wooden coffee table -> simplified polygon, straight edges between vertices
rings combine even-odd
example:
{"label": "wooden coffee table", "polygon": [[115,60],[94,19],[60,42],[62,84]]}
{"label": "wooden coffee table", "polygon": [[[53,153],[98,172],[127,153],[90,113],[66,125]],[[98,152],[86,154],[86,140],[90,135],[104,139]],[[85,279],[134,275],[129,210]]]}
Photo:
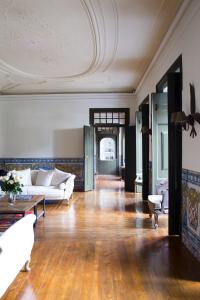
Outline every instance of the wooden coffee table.
{"label": "wooden coffee table", "polygon": [[[34,226],[36,226],[37,221],[41,216],[45,217],[45,196],[43,195],[37,195],[35,196],[18,196],[18,197],[13,205],[9,204],[6,196],[0,198],[0,214],[12,214],[16,215],[17,214],[21,214],[23,217],[29,211],[33,209],[34,213],[36,216],[36,220]],[[38,204],[41,203],[42,203],[43,210],[39,212],[38,209]]]}

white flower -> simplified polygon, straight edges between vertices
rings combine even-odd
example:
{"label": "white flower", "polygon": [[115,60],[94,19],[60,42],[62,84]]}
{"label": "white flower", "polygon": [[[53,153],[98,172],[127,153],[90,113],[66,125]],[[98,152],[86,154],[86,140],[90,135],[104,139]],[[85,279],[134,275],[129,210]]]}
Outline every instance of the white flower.
{"label": "white flower", "polygon": [[10,172],[8,172],[7,175],[9,177],[13,174]]}
{"label": "white flower", "polygon": [[13,180],[9,180],[10,185],[11,184],[14,184],[14,181]]}
{"label": "white flower", "polygon": [[21,178],[19,176],[15,176],[14,180],[16,181],[14,182],[21,182]]}
{"label": "white flower", "polygon": [[4,180],[2,181],[8,181],[9,179],[9,177],[8,176],[4,176]]}

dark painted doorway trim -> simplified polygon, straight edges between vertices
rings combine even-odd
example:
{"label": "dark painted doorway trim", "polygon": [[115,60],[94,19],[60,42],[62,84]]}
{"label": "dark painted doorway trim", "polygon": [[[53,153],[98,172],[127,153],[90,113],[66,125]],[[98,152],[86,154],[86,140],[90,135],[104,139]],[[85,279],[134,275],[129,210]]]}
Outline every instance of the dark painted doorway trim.
{"label": "dark painted doorway trim", "polygon": [[169,235],[181,235],[181,210],[182,188],[182,132],[175,127],[170,121],[172,112],[182,111],[182,73],[169,73],[168,76],[168,127],[169,136],[168,134],[169,154],[168,158],[169,162]]}
{"label": "dark painted doorway trim", "polygon": [[133,192],[135,191],[135,187],[134,183],[136,178],[136,127],[134,126],[126,126],[125,129],[125,191]]}
{"label": "dark painted doorway trim", "polygon": [[[130,120],[130,108],[90,108],[90,125],[97,127],[125,127],[125,190],[134,192],[135,185],[134,184],[136,176],[136,133],[135,126],[129,126]],[[119,114],[117,118],[115,117],[116,113]],[[113,115],[110,119],[110,112]],[[95,118],[95,113],[99,115]],[[122,118],[120,114],[124,114]],[[103,114],[103,118],[102,115],[100,115]],[[105,116],[106,113],[106,118]]]}
{"label": "dark painted doorway trim", "polygon": [[[160,81],[156,86],[157,92],[160,92],[162,87],[165,82],[167,82],[168,88],[168,143],[169,147],[168,152],[169,157],[168,158],[169,164],[168,168],[169,184],[169,228],[168,226],[169,235],[181,235],[181,211],[182,189],[182,132],[176,128],[170,121],[172,112],[182,111],[182,56],[179,56],[175,62],[166,73]],[[177,69],[179,69],[179,73],[176,73]]]}
{"label": "dark painted doorway trim", "polygon": [[[176,73],[178,69],[180,74],[181,73],[182,75],[182,56],[181,54],[167,71],[158,83],[157,82],[156,88],[156,92],[162,92],[163,90],[163,86],[164,86],[167,81],[168,83],[168,74],[171,73]],[[181,81],[182,83],[182,78]]]}
{"label": "dark painted doorway trim", "polygon": [[[149,191],[149,135],[148,133],[144,133],[143,135],[142,133],[142,176],[143,180],[142,187],[142,196],[143,200],[147,200],[148,199]],[[145,127],[146,127],[148,132],[149,127],[149,96],[147,96],[142,103],[139,108],[139,109],[142,113],[142,128]]]}

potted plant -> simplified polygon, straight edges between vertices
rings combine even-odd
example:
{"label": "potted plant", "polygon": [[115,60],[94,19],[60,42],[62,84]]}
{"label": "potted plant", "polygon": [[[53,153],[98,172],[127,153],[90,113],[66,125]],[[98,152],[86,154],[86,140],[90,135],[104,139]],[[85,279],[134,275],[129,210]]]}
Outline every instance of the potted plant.
{"label": "potted plant", "polygon": [[15,202],[16,198],[16,196],[22,192],[22,189],[23,185],[21,182],[21,178],[18,176],[17,176],[15,171],[10,171],[12,172],[8,172],[6,176],[2,176],[0,177],[1,185],[1,190],[7,194],[8,196],[8,200],[11,204]]}

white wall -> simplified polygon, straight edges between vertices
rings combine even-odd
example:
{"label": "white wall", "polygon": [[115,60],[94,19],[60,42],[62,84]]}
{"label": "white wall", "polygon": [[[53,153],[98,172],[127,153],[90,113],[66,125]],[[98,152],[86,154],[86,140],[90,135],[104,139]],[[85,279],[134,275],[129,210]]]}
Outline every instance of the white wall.
{"label": "white wall", "polygon": [[7,96],[0,96],[0,157],[9,157],[13,158],[18,157],[83,157],[83,125],[89,125],[89,108],[100,107],[129,107],[131,112],[131,122],[134,123],[134,112],[135,96],[128,94],[76,94],[61,95]]}
{"label": "white wall", "polygon": [[[197,111],[200,112],[200,0],[192,0],[184,15],[163,49],[155,63],[152,66],[137,92],[138,104],[142,102],[145,97],[155,91],[156,85],[168,69],[178,57],[182,53],[183,65],[183,109],[188,115],[190,111],[189,83],[193,81],[196,91],[196,103]],[[200,171],[200,161],[199,157],[200,143],[200,125],[196,123],[196,127],[198,136],[194,139],[190,138],[188,132],[184,132],[183,137],[183,168],[196,171]]]}

